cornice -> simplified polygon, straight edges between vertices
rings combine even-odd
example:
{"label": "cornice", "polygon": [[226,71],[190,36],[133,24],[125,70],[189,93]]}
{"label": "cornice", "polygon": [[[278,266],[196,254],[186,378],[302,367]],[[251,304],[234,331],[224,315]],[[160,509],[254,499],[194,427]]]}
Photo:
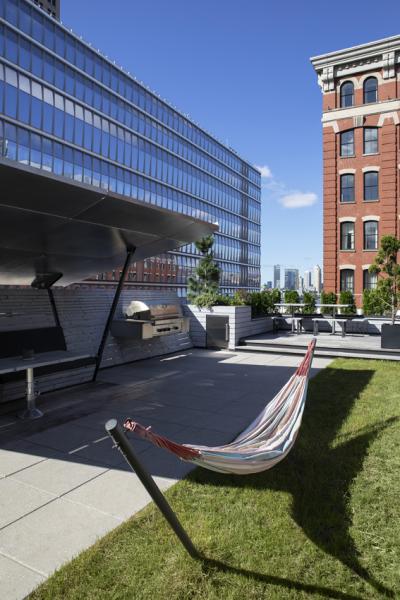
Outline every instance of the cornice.
{"label": "cornice", "polygon": [[[340,108],[324,112],[322,118],[322,122],[325,123],[338,120],[352,118],[358,116],[365,116],[377,114],[382,115],[388,113],[394,120],[398,122],[398,117],[397,113],[400,109],[400,100],[392,100],[345,108]],[[383,118],[381,123],[378,125],[381,126],[383,122]]]}
{"label": "cornice", "polygon": [[400,63],[400,35],[381,40],[313,57],[310,60],[318,76],[318,82],[321,87],[323,93],[334,91],[336,78],[344,77],[370,70],[383,70],[383,79],[390,79],[396,76],[395,64]]}

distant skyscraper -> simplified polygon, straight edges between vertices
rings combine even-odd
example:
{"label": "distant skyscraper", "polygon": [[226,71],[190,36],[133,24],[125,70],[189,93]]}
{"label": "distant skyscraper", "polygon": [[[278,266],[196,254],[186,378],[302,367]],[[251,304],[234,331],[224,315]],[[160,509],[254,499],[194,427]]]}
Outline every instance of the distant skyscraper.
{"label": "distant skyscraper", "polygon": [[281,269],[280,265],[274,265],[273,285],[274,287],[275,288],[280,289],[281,287]]}
{"label": "distant skyscraper", "polygon": [[315,265],[313,269],[313,285],[317,293],[321,293],[322,286],[321,283],[322,279],[321,274],[321,269],[319,265]]}
{"label": "distant skyscraper", "polygon": [[304,278],[301,276],[299,276],[299,288],[298,288],[300,293],[302,294],[305,290],[304,282]]}
{"label": "distant skyscraper", "polygon": [[285,269],[284,282],[284,286],[285,290],[298,290],[299,288],[299,270],[297,269]]}
{"label": "distant skyscraper", "polygon": [[265,287],[267,289],[272,289],[272,281],[267,281]]}
{"label": "distant skyscraper", "polygon": [[304,274],[304,289],[307,291],[311,290],[313,288],[312,277],[312,272],[311,270],[307,270]]}

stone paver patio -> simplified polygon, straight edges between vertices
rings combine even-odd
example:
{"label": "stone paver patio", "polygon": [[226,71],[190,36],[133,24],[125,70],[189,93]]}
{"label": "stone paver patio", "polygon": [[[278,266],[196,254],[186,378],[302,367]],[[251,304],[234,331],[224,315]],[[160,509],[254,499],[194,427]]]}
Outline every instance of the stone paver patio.
{"label": "stone paver patio", "polygon": [[[113,416],[120,421],[130,416],[161,433],[183,442],[218,444],[229,441],[243,429],[288,379],[299,362],[299,357],[261,354],[189,350],[179,354],[142,361],[101,371],[98,382],[47,394],[38,403],[46,413],[43,419],[32,423],[21,422],[12,414],[0,416],[0,598],[10,600],[23,598],[57,568],[145,506],[150,500],[135,474],[131,472],[120,453],[112,447],[112,443],[104,429],[105,422]],[[161,489],[166,489],[188,473],[194,467],[132,436],[131,440],[143,463],[153,475]],[[313,364],[312,376],[329,363],[330,359],[316,358]]]}

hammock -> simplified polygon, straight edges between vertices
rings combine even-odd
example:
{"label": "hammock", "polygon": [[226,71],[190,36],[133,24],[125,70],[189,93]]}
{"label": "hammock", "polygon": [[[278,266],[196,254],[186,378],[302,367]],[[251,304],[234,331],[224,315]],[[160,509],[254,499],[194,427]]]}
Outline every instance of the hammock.
{"label": "hammock", "polygon": [[177,443],[153,432],[150,427],[147,428],[128,418],[124,424],[125,429],[133,432],[157,446],[166,449],[185,461],[189,461],[197,465],[217,472],[235,474],[248,474],[260,472],[271,468],[287,456],[294,444],[300,427],[307,393],[308,378],[313,356],[316,340],[310,342],[305,356],[295,373],[252,423],[232,442],[223,446],[212,447]]}

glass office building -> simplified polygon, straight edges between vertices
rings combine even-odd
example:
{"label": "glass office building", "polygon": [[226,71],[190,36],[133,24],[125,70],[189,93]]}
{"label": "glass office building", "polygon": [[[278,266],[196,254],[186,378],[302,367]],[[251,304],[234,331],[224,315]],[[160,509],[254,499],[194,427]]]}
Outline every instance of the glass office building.
{"label": "glass office building", "polygon": [[[102,189],[109,190],[149,203],[219,224],[219,230],[215,237],[215,255],[222,270],[221,290],[232,294],[237,288],[253,290],[260,289],[260,173],[239,156],[103,56],[34,4],[27,0],[0,0],[0,156]],[[133,265],[127,281],[141,286],[174,287],[180,295],[186,295],[186,281],[200,257],[193,244],[168,254]],[[118,279],[119,272],[99,275],[98,279]]]}

